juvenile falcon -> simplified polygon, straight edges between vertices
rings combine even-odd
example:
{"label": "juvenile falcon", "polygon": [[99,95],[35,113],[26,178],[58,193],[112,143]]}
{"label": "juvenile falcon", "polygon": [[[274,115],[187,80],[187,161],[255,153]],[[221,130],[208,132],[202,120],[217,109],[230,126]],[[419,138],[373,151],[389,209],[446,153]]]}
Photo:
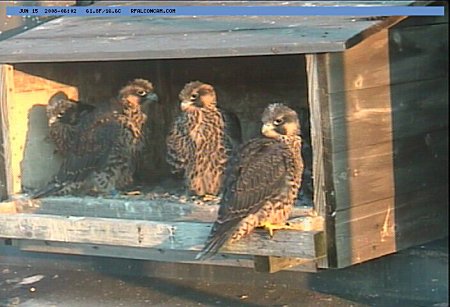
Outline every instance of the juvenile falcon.
{"label": "juvenile falcon", "polygon": [[48,120],[49,132],[49,136],[56,146],[56,151],[64,156],[73,145],[72,142],[76,138],[75,133],[82,117],[91,112],[96,108],[94,106],[73,100],[68,98],[67,94],[61,91],[59,91],[50,98],[46,108],[46,112]]}
{"label": "juvenile falcon", "polygon": [[223,196],[221,200],[217,219],[213,225],[211,232],[202,251],[197,255],[196,259],[205,259],[214,255],[227,241],[234,242],[249,234],[255,227],[263,227],[269,230],[271,237],[274,229],[290,228],[285,224],[288,218],[296,200],[301,181],[303,169],[303,162],[301,156],[301,147],[300,126],[297,113],[285,105],[277,103],[268,106],[264,111],[262,117],[262,137],[253,139],[241,147],[238,153],[234,155],[226,174]]}
{"label": "juvenile falcon", "polygon": [[236,115],[218,107],[216,93],[213,86],[198,81],[194,81],[186,84],[179,94],[181,113],[175,120],[166,140],[167,150],[167,162],[173,166],[173,172],[183,172],[188,190],[195,195],[208,197],[218,195],[222,185],[224,170],[231,154],[241,142],[241,130],[239,121]]}
{"label": "juvenile falcon", "polygon": [[158,97],[154,92],[153,86],[149,81],[141,79],[135,79],[120,90],[118,97],[113,99],[107,104],[101,104],[93,111],[80,118],[80,122],[76,127],[75,133],[76,137],[73,141],[73,145],[67,153],[59,171],[52,182],[42,189],[33,194],[32,198],[42,197],[50,194],[58,195],[90,193],[103,194],[115,193],[117,189],[121,189],[132,183],[134,170],[137,156],[143,144],[143,127],[147,119],[146,115],[142,110],[143,103],[156,102]]}

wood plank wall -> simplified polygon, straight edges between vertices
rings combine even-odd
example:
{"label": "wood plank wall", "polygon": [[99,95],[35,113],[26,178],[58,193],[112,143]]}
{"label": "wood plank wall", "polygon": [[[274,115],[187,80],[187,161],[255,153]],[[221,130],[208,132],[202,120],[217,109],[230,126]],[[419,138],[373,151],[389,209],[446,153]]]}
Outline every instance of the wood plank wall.
{"label": "wood plank wall", "polygon": [[[411,80],[405,81],[405,87],[392,88],[392,96],[395,100],[395,106],[403,107],[406,102],[401,97],[415,97],[411,105],[410,112],[393,112],[393,119],[394,159],[396,191],[395,202],[400,205],[396,207],[396,239],[397,249],[402,249],[438,238],[448,236],[448,160],[449,124],[448,77],[448,4],[446,17],[425,20],[419,23],[401,26],[390,31],[390,54],[392,63],[402,63],[405,52],[412,59]],[[392,70],[391,79],[401,81],[402,70]],[[411,131],[404,128],[405,121],[412,127]]]}
{"label": "wood plank wall", "polygon": [[[0,109],[0,201],[1,201],[7,198],[8,194],[7,184],[6,165],[5,153],[7,148],[5,148],[6,144],[4,142],[4,134],[6,135],[5,115],[1,107]],[[0,65],[0,105],[4,104],[7,99],[7,89],[8,65]]]}
{"label": "wood plank wall", "polygon": [[418,18],[416,22],[408,20],[390,29],[383,30],[343,53],[325,55],[323,61],[328,67],[328,106],[330,110],[329,122],[332,132],[330,149],[336,202],[335,223],[335,240],[338,268],[372,259],[410,246],[448,235],[448,190],[447,186],[448,156],[448,45],[447,35],[448,24],[441,19],[426,19],[429,24]]}
{"label": "wood plank wall", "polygon": [[11,161],[12,157],[11,151],[9,123],[10,123],[9,115],[7,106],[12,100],[14,90],[13,73],[13,67],[9,65],[1,65],[0,72],[1,76],[0,78],[1,82],[0,85],[1,89],[0,94],[0,107],[1,121],[2,143],[2,164],[3,172],[2,177],[4,178],[3,189],[5,193],[4,198],[8,195],[12,194],[13,189],[12,185],[13,180],[13,176],[11,170],[12,165]]}
{"label": "wood plank wall", "polygon": [[55,153],[53,144],[48,139],[47,121],[45,113],[45,105],[53,94],[60,90],[64,90],[72,99],[77,99],[77,89],[64,84],[25,73],[7,65],[8,76],[7,85],[8,95],[2,101],[1,106],[5,121],[5,127],[9,130],[4,134],[5,154],[5,163],[9,195],[21,192],[23,187],[40,187],[51,179],[58,170],[61,158]]}
{"label": "wood plank wall", "polygon": [[308,81],[308,95],[310,108],[311,136],[311,143],[313,154],[312,172],[314,176],[314,204],[318,214],[325,219],[326,243],[327,257],[318,263],[318,267],[322,268],[333,267],[337,267],[337,260],[335,240],[335,216],[333,215],[336,206],[334,191],[335,189],[332,174],[333,167],[330,156],[332,147],[331,138],[332,133],[329,119],[330,119],[327,91],[328,86],[327,75],[327,65],[325,65],[325,56],[320,54],[308,54],[306,57]]}

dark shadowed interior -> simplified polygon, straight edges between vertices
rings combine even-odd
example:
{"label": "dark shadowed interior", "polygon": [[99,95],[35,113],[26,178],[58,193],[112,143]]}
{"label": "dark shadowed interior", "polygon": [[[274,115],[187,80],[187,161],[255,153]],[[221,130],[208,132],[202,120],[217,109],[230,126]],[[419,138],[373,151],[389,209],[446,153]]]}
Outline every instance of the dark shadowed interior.
{"label": "dark shadowed interior", "polygon": [[[172,122],[179,112],[178,94],[186,82],[197,80],[214,85],[218,98],[218,105],[236,113],[240,120],[244,142],[258,135],[261,127],[261,114],[268,103],[281,102],[298,111],[302,127],[302,135],[304,140],[303,155],[306,166],[303,186],[308,187],[299,193],[300,205],[312,205],[312,181],[311,165],[312,153],[310,143],[309,118],[305,61],[304,56],[294,55],[285,56],[268,56],[213,58],[107,62],[88,62],[17,64],[16,69],[24,73],[78,88],[79,100],[93,104],[107,100],[117,94],[119,88],[134,78],[145,78],[153,83],[160,98],[159,103],[150,106],[147,112],[149,116],[146,137],[146,146],[139,163],[139,167],[136,177],[136,189],[156,191],[160,193],[183,193],[180,182],[182,180],[171,175],[170,168],[165,161],[165,139]],[[44,111],[35,110],[29,132],[40,118],[46,122]],[[33,172],[42,172],[41,165],[26,166],[26,178],[33,177]],[[23,180],[23,190],[36,188]],[[46,107],[41,104],[36,106],[37,110]],[[32,153],[26,151],[24,161]],[[29,133],[29,137],[36,137],[34,133]],[[26,163],[22,167],[24,172]]]}

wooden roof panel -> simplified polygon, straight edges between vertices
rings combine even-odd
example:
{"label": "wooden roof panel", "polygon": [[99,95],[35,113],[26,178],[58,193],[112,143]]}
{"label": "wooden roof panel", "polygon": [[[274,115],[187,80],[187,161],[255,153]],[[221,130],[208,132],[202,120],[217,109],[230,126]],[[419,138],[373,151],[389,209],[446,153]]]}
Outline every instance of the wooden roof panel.
{"label": "wooden roof panel", "polygon": [[[394,17],[381,20],[371,20],[366,18],[342,16],[333,17],[307,16],[222,16],[210,17],[180,16],[164,17],[142,16],[137,17],[126,16],[122,17],[62,17],[51,21],[4,41],[0,42],[0,63],[39,62],[86,61],[209,57],[329,52],[342,51],[361,40],[366,35],[399,21],[403,17]],[[178,6],[188,4],[184,2],[163,2],[164,6]],[[399,1],[374,1],[393,5],[399,5]],[[242,5],[249,2],[228,2],[234,5]],[[211,5],[210,2],[197,2],[196,5]],[[98,5],[106,6],[112,3],[102,1]],[[144,3],[119,3],[138,6]],[[285,5],[294,5],[294,2],[281,2]],[[253,6],[260,2],[251,2]],[[309,5],[314,2],[302,2]],[[280,3],[271,2],[276,6]],[[410,4],[415,1],[406,1]],[[264,5],[271,4],[265,1]]]}

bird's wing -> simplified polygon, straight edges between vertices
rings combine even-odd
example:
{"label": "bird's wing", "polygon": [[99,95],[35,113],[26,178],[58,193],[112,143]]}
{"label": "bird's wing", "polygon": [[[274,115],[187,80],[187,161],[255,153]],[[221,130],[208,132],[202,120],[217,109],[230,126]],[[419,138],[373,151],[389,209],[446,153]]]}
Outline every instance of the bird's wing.
{"label": "bird's wing", "polygon": [[105,114],[96,113],[91,116],[84,118],[80,124],[79,131],[77,131],[77,139],[74,147],[65,160],[57,176],[57,180],[62,182],[69,181],[80,181],[86,179],[89,174],[98,169],[102,169],[107,162],[109,154],[117,142],[120,132],[123,128],[113,113]]}
{"label": "bird's wing", "polygon": [[30,197],[35,198],[43,197],[53,193],[57,192],[72,183],[82,182],[88,178],[94,171],[103,169],[108,162],[108,158],[114,147],[119,145],[118,138],[123,127],[118,121],[116,115],[113,113],[92,112],[89,116],[83,117],[79,125],[76,126],[76,137],[73,141],[73,145],[64,157],[63,162],[58,172],[52,182],[32,194]]}
{"label": "bird's wing", "polygon": [[59,122],[55,123],[50,129],[50,136],[55,142],[58,149],[61,153],[65,154],[73,148],[78,137],[77,133],[80,129],[75,126],[79,125],[83,117],[94,111],[96,107],[92,105],[81,102],[77,102],[75,105],[67,109],[62,115],[59,119]]}
{"label": "bird's wing", "polygon": [[61,118],[61,122],[64,123],[72,125],[76,125],[80,123],[81,119],[88,114],[94,111],[96,108],[95,106],[82,102],[77,102],[75,106],[66,111],[66,112]]}
{"label": "bird's wing", "polygon": [[175,120],[166,140],[167,154],[166,161],[173,167],[175,172],[181,171],[185,169],[190,159],[190,154],[192,145],[190,141],[187,129],[187,120],[186,116],[183,112]]}
{"label": "bird's wing", "polygon": [[231,148],[236,149],[242,142],[242,135],[240,121],[238,117],[235,113],[228,111],[224,109],[220,109],[224,122],[225,136],[226,134],[227,140],[226,138],[227,147],[231,146]]}
{"label": "bird's wing", "polygon": [[232,234],[236,227],[243,218],[260,210],[264,204],[266,200],[282,192],[286,185],[286,178],[291,158],[286,145],[271,139],[260,138],[252,140],[244,146],[237,155],[233,157],[227,170],[224,186],[223,196],[221,201],[217,219],[213,226],[211,233],[203,250],[197,257],[197,259],[205,259],[215,254],[218,250],[228,239]]}

